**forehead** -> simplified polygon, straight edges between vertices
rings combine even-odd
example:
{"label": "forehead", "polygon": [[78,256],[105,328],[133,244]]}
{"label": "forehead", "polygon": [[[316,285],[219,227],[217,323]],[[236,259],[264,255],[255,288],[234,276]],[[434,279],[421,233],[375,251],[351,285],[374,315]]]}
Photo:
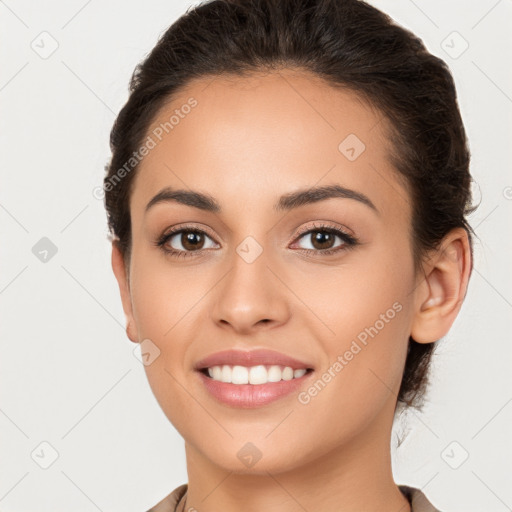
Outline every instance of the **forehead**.
{"label": "forehead", "polygon": [[192,81],[161,108],[146,134],[153,141],[152,148],[139,164],[132,195],[132,206],[136,209],[143,208],[151,198],[165,186],[205,191],[236,208],[261,208],[266,201],[273,204],[278,195],[308,186],[337,183],[349,188],[363,190],[366,195],[374,196],[374,202],[383,209],[395,206],[406,193],[399,183],[388,157],[390,144],[386,135],[387,123],[380,112],[355,92],[345,88],[335,88],[309,73],[293,70],[283,70],[266,73],[254,73],[244,77],[228,75],[202,78]]}

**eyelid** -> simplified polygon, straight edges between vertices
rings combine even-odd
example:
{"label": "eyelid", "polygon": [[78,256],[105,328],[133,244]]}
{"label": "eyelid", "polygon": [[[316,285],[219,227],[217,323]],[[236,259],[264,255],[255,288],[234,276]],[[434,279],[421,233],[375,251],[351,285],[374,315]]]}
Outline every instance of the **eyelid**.
{"label": "eyelid", "polygon": [[216,237],[211,230],[207,226],[200,224],[194,224],[196,223],[190,224],[186,223],[184,224],[180,224],[173,226],[165,231],[159,238],[160,239],[164,238],[182,231],[196,231],[203,232],[215,241],[216,241]]}
{"label": "eyelid", "polygon": [[[295,241],[303,235],[316,230],[329,229],[338,230],[350,237],[356,238],[354,232],[346,226],[328,221],[318,220],[320,221],[315,221],[311,224],[299,229],[294,238],[293,241]],[[196,230],[205,232],[208,236],[218,243],[216,240],[216,236],[212,232],[207,226],[201,224],[191,223],[193,224],[184,223],[173,226],[167,230],[160,236],[158,238],[160,240],[182,231],[192,231]]]}
{"label": "eyelid", "polygon": [[[292,245],[297,243],[305,235],[318,231],[322,231],[331,232],[344,242],[340,247],[322,250],[306,249],[294,249],[295,251],[305,253],[316,253],[316,256],[325,256],[345,250],[360,244],[359,240],[351,229],[343,225],[329,221],[315,221],[311,224],[307,225],[299,230],[292,241]],[[175,257],[184,256],[200,256],[212,250],[212,248],[204,249],[200,249],[196,251],[186,251],[175,249],[166,249],[165,246],[170,239],[177,234],[186,231],[195,231],[203,233],[211,239],[214,243],[218,244],[216,237],[207,226],[195,223],[191,224],[186,223],[173,226],[165,231],[154,243],[158,247],[170,255]]]}
{"label": "eyelid", "polygon": [[339,231],[350,237],[355,238],[355,233],[350,229],[342,224],[334,223],[330,221],[324,221],[320,220],[318,221],[314,221],[313,224],[300,229],[296,237],[297,239],[303,235],[312,231],[326,229],[331,229]]}

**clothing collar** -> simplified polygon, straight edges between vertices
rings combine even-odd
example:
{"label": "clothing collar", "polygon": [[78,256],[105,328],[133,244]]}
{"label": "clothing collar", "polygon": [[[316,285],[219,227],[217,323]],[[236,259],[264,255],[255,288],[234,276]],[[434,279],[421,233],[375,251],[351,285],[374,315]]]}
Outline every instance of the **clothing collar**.
{"label": "clothing collar", "polygon": [[[167,496],[146,512],[185,512],[185,507],[188,484],[183,484],[176,488]],[[404,485],[398,485],[400,490],[408,500],[411,506],[411,512],[441,512],[431,504],[420,489],[415,488]]]}

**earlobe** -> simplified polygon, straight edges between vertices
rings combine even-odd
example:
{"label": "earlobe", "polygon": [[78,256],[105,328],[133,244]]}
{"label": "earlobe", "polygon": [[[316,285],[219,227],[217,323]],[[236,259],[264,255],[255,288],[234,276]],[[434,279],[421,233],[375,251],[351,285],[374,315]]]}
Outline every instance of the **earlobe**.
{"label": "earlobe", "polygon": [[128,275],[128,271],[121,251],[116,241],[112,241],[112,254],[111,261],[114,274],[118,283],[121,297],[122,305],[126,318],[126,333],[129,339],[134,343],[138,343],[138,339],[135,321],[133,315],[130,289]]}
{"label": "earlobe", "polygon": [[466,292],[471,270],[471,253],[468,235],[464,228],[456,228],[446,235],[439,247],[431,256],[429,260],[425,265],[425,274],[422,282],[416,289],[416,309],[411,330],[411,337],[419,343],[429,343],[434,342],[446,335],[460,310]]}

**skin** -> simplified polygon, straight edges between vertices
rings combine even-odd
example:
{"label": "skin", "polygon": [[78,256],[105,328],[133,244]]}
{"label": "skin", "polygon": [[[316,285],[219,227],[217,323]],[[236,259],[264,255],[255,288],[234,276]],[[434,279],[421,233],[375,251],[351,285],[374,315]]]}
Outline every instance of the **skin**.
{"label": "skin", "polygon": [[[158,114],[152,128],[165,121],[192,96],[199,104],[141,161],[131,194],[132,252],[127,262],[114,243],[112,263],[127,320],[127,335],[135,344],[149,338],[162,352],[145,370],[151,387],[165,414],[185,440],[189,490],[186,505],[202,512],[246,510],[293,512],[305,510],[405,512],[411,509],[392,478],[390,451],[391,428],[410,334],[421,343],[432,343],[447,333],[459,310],[465,294],[471,266],[467,234],[462,228],[451,231],[415,273],[413,258],[409,193],[389,162],[389,144],[382,115],[351,91],[335,89],[305,72],[287,69],[242,77],[195,79]],[[311,363],[317,378],[350,348],[352,341],[398,301],[402,308],[307,405],[298,401],[296,392],[267,406],[251,409],[233,408],[216,401],[205,389],[192,365],[217,350],[269,348]],[[273,206],[280,196],[306,187],[337,184],[367,195],[378,211],[352,198],[332,198],[284,212],[274,212]],[[187,258],[171,257],[153,243],[169,228],[186,224],[206,231],[203,248]],[[145,212],[146,205],[159,191],[168,186],[204,192],[214,197],[223,211],[214,213],[174,202],[160,202]],[[337,236],[329,247],[344,247],[339,252],[325,256],[310,234],[298,238],[299,228],[315,228],[320,223],[349,232],[359,239],[359,245],[348,249]],[[349,161],[337,148],[349,134],[355,134],[367,147],[355,161]],[[248,235],[253,237],[264,251],[249,265],[235,250]],[[262,459],[247,468],[236,455],[248,441],[257,447]],[[184,251],[179,234],[166,245]]]}

